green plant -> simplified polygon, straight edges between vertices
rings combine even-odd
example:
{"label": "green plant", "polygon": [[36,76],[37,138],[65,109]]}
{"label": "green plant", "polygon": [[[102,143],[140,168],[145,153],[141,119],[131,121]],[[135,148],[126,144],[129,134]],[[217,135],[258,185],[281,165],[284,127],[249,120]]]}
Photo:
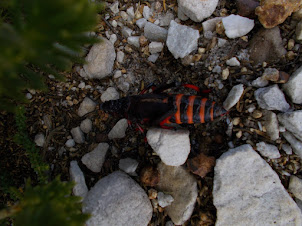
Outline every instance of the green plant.
{"label": "green plant", "polygon": [[98,40],[88,35],[87,32],[91,31],[96,27],[98,5],[86,0],[53,0],[49,1],[33,0],[0,0],[0,50],[0,109],[11,110],[15,110],[15,102],[22,102],[26,101],[23,91],[28,88],[35,89],[45,89],[44,76],[50,74],[62,79],[59,72],[67,70],[71,68],[73,62],[81,62],[80,56],[84,44],[94,43]]}
{"label": "green plant", "polygon": [[61,182],[58,176],[51,182],[45,185],[39,185],[35,187],[31,187],[30,182],[27,183],[23,197],[18,204],[8,209],[0,211],[0,219],[13,216],[15,225],[30,226],[41,226],[39,225],[55,226],[60,225],[77,226],[84,225],[85,221],[89,218],[89,215],[81,213],[81,208],[80,197],[70,195],[71,190],[74,185],[72,182]]}

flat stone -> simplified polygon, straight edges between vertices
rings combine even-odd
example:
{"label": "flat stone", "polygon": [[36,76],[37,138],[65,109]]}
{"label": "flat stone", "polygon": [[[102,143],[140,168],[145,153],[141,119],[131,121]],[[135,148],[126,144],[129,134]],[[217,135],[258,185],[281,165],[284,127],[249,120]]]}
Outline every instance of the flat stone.
{"label": "flat stone", "polygon": [[144,27],[144,36],[148,39],[152,41],[160,41],[165,42],[167,38],[168,31],[166,29],[162,28],[161,27],[149,22],[147,22]]}
{"label": "flat stone", "polygon": [[276,110],[285,112],[286,111],[290,108],[290,106],[286,101],[285,97],[283,93],[279,88],[277,84],[271,86],[257,89],[254,93],[256,99],[258,104],[262,109],[271,110]]}
{"label": "flat stone", "polygon": [[95,110],[96,104],[94,101],[87,97],[86,96],[80,105],[78,111],[78,115],[81,117]]}
{"label": "flat stone", "polygon": [[197,197],[198,190],[197,189],[197,182],[194,176],[191,175],[184,167],[180,166],[174,167],[176,166],[168,166],[161,162],[158,166],[158,168],[160,175],[160,181],[156,188],[158,191],[162,191],[166,193],[171,195],[174,199],[171,205],[166,207],[165,210],[168,215],[171,219],[175,225],[181,225],[185,223],[192,215]]}
{"label": "flat stone", "polygon": [[183,58],[188,55],[193,51],[198,49],[197,48],[198,40],[200,36],[198,30],[196,30],[184,25],[181,25],[172,20],[169,27],[168,31],[168,35],[166,43],[169,50],[173,55],[175,59],[182,58]]}
{"label": "flat stone", "polygon": [[253,149],[250,145],[242,145],[225,153],[216,161],[213,192],[213,198],[214,204],[217,209],[217,220],[215,225],[219,226],[232,225],[302,225],[302,215],[300,210],[296,204],[289,195],[283,186],[277,174]]}
{"label": "flat stone", "polygon": [[271,159],[280,158],[280,156],[281,156],[277,147],[273,145],[265,143],[266,142],[260,142],[256,144],[257,149],[260,153],[263,156]]}
{"label": "flat stone", "polygon": [[252,20],[248,18],[237,15],[233,15],[232,13],[232,15],[222,18],[222,22],[225,29],[225,33],[228,38],[236,38],[241,37],[247,34],[253,29],[254,25],[254,20]]}
{"label": "flat stone", "polygon": [[204,1],[196,0],[178,0],[178,6],[181,11],[192,20],[196,22],[200,22],[205,19],[211,16],[212,14],[215,10],[218,4],[219,0],[202,0]]}
{"label": "flat stone", "polygon": [[294,135],[301,141],[302,141],[302,110],[297,110],[297,111],[282,113],[278,114],[278,119],[281,124],[289,131]]}
{"label": "flat stone", "polygon": [[92,129],[92,121],[88,118],[84,120],[83,120],[80,125],[80,129],[85,133],[89,133]]}
{"label": "flat stone", "polygon": [[69,173],[70,171],[70,176],[71,180],[75,182],[75,186],[73,188],[73,194],[76,196],[78,196],[82,197],[83,200],[87,194],[88,190],[87,186],[86,185],[85,178],[83,173],[79,167],[77,161],[71,161],[70,164],[70,168]]}
{"label": "flat stone", "polygon": [[85,142],[85,137],[79,126],[74,128],[73,129],[72,127],[71,132],[73,139],[75,142],[80,144]]}
{"label": "flat stone", "polygon": [[149,45],[149,51],[152,55],[153,54],[161,52],[164,46],[163,47],[163,43],[159,42],[151,42]]}
{"label": "flat stone", "polygon": [[228,110],[235,106],[240,99],[240,98],[243,93],[244,89],[243,84],[239,84],[239,85],[234,86],[229,93],[226,99],[223,104],[224,109]]}
{"label": "flat stone", "polygon": [[295,138],[296,137],[291,134],[292,133],[285,131],[287,132],[283,132],[282,134],[284,137],[290,144],[293,149],[294,153],[300,157],[301,159],[302,157],[302,142],[301,142]]}
{"label": "flat stone", "polygon": [[86,165],[87,168],[96,173],[98,173],[100,172],[102,167],[105,160],[106,154],[108,150],[109,146],[107,143],[99,143],[97,147],[92,151],[84,155],[81,160],[84,165]]}
{"label": "flat stone", "polygon": [[101,101],[103,102],[112,100],[116,100],[119,99],[120,96],[119,95],[118,91],[113,87],[108,87],[105,92],[101,95]]}
{"label": "flat stone", "polygon": [[40,133],[36,135],[35,136],[34,141],[37,146],[42,147],[44,146],[45,140],[45,135],[41,133]]}
{"label": "flat stone", "polygon": [[126,174],[120,171],[112,173],[98,181],[88,193],[83,202],[83,213],[89,213],[92,215],[86,223],[87,226],[98,225],[116,225],[147,226],[152,217],[153,209],[146,193],[133,179]]}
{"label": "flat stone", "polygon": [[91,79],[95,78],[100,79],[107,77],[112,71],[113,70],[113,66],[116,56],[115,49],[112,43],[108,40],[104,38],[102,38],[100,42],[96,44],[93,45],[85,59],[86,63],[83,67],[84,70],[87,76],[84,77]]}
{"label": "flat stone", "polygon": [[119,168],[125,172],[130,175],[135,176],[136,174],[135,172],[138,166],[138,164],[139,164],[137,160],[130,158],[126,158],[124,159],[120,159],[119,164]]}
{"label": "flat stone", "polygon": [[116,124],[111,130],[108,135],[108,138],[111,139],[115,139],[124,138],[125,136],[126,129],[128,128],[128,124],[127,119],[123,119],[119,120]]}
{"label": "flat stone", "polygon": [[159,156],[163,162],[167,165],[174,166],[178,166],[184,164],[187,159],[190,152],[190,147],[189,130],[178,130],[176,131],[158,128],[152,128],[148,130],[146,137],[149,144],[152,148]]}
{"label": "flat stone", "polygon": [[277,116],[274,112],[268,111],[267,110],[265,117],[264,125],[266,129],[267,135],[274,141],[278,139],[279,137],[279,126],[277,118]]}
{"label": "flat stone", "polygon": [[298,104],[302,104],[302,88],[301,90],[302,84],[302,66],[301,66],[291,75],[288,81],[288,82],[283,85],[283,88],[285,92],[290,98],[293,102],[294,103]]}

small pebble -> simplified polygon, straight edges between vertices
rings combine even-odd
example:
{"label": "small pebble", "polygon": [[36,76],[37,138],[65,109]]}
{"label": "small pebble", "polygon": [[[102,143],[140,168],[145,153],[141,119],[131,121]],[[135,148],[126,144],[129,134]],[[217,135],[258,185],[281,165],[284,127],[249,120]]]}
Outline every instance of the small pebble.
{"label": "small pebble", "polygon": [[65,144],[67,148],[68,147],[74,147],[75,145],[75,141],[72,139],[68,139]]}
{"label": "small pebble", "polygon": [[230,73],[228,68],[224,69],[223,68],[222,75],[222,80],[226,80],[228,77]]}
{"label": "small pebble", "polygon": [[259,110],[255,110],[255,112],[254,110],[252,114],[253,118],[257,119],[262,117],[262,112]]}

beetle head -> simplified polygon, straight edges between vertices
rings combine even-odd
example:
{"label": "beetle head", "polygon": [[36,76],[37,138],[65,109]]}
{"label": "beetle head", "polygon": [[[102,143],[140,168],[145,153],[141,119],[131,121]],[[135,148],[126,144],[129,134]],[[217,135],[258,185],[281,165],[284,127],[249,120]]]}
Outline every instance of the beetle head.
{"label": "beetle head", "polygon": [[126,113],[126,111],[128,107],[128,98],[120,98],[122,99],[114,100],[107,101],[101,104],[100,109],[106,112],[108,112],[122,114]]}

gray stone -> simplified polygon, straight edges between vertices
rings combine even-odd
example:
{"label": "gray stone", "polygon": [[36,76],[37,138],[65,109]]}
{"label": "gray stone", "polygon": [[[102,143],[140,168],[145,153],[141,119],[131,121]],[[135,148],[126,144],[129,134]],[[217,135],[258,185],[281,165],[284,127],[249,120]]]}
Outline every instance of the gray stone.
{"label": "gray stone", "polygon": [[131,36],[129,37],[128,37],[127,41],[129,44],[134,46],[138,48],[140,47],[140,40],[139,42],[140,37],[138,36]]}
{"label": "gray stone", "polygon": [[163,162],[167,165],[174,166],[178,166],[184,164],[186,161],[190,152],[190,147],[189,130],[178,130],[176,131],[158,128],[152,128],[148,130],[146,137],[149,144],[152,148],[159,156]]}
{"label": "gray stone", "polygon": [[290,145],[286,144],[282,144],[282,149],[287,155],[291,155],[292,153],[292,149]]}
{"label": "gray stone", "polygon": [[159,42],[151,42],[149,45],[149,52],[152,54],[161,52],[164,46],[163,47],[163,43]]}
{"label": "gray stone", "polygon": [[302,200],[302,179],[301,179],[296,176],[292,175],[290,178],[290,180],[288,190],[290,192],[295,196],[295,198]]}
{"label": "gray stone", "polygon": [[86,96],[80,105],[78,111],[78,115],[81,117],[95,110],[96,104],[94,101],[87,97]]}
{"label": "gray stone", "polygon": [[92,127],[92,122],[88,117],[87,119],[83,120],[80,125],[80,129],[85,133],[89,133],[91,131]]}
{"label": "gray stone", "polygon": [[119,1],[117,1],[112,4],[111,5],[109,8],[110,8],[110,9],[113,13],[114,14],[120,13],[119,12],[119,7],[118,9]]}
{"label": "gray stone", "polygon": [[290,97],[293,102],[294,103],[298,104],[302,104],[302,88],[301,90],[302,84],[302,66],[301,66],[291,75],[288,82],[283,85],[283,88],[286,94]]}
{"label": "gray stone", "polygon": [[178,20],[179,19],[183,21],[185,21],[189,19],[189,17],[187,17],[181,9],[182,8],[178,8],[178,13],[177,11],[178,15],[177,13]]}
{"label": "gray stone", "polygon": [[239,85],[234,86],[229,93],[226,99],[223,104],[224,109],[228,110],[234,106],[236,105],[240,98],[243,93],[244,89],[243,84],[239,84]]}
{"label": "gray stone", "polygon": [[283,93],[279,88],[277,84],[271,86],[257,89],[254,93],[256,99],[259,106],[263,109],[270,110],[287,111],[290,107],[288,103],[286,101],[285,97]]}
{"label": "gray stone", "polygon": [[85,142],[85,138],[84,135],[79,126],[74,128],[73,129],[72,127],[71,132],[73,139],[75,142],[80,144]]}
{"label": "gray stone", "polygon": [[82,162],[87,168],[96,173],[100,172],[102,167],[105,160],[106,154],[108,150],[109,146],[107,143],[99,143],[96,148],[92,151],[88,153],[85,154],[81,159]]}
{"label": "gray stone", "polygon": [[267,86],[269,83],[269,81],[262,77],[262,76],[260,77],[259,77],[252,82],[252,86],[259,88]]}
{"label": "gray stone", "polygon": [[296,204],[289,195],[283,186],[277,174],[271,168],[253,149],[250,145],[242,145],[223,154],[216,162],[214,180],[213,194],[214,204],[217,209],[217,220],[215,225],[219,226],[232,225],[302,225],[302,215],[300,210]]}
{"label": "gray stone", "polygon": [[143,11],[143,17],[147,20],[148,20],[151,14],[151,10],[148,6],[144,6]]}
{"label": "gray stone", "polygon": [[132,30],[129,28],[125,26],[122,28],[122,33],[125,38],[126,38],[130,37],[133,31],[134,30]]}
{"label": "gray stone", "polygon": [[166,43],[169,50],[173,55],[175,59],[182,58],[183,58],[188,55],[193,51],[197,49],[198,40],[200,36],[199,31],[191,28],[184,25],[177,24],[176,22],[172,20],[169,27],[168,31],[168,35]]}
{"label": "gray stone", "polygon": [[174,21],[174,14],[170,12],[166,12],[168,13],[164,13],[162,16],[161,14],[159,18],[160,24],[158,25],[163,26],[169,26],[170,23],[173,19]]}
{"label": "gray stone", "polygon": [[196,22],[200,22],[206,18],[210,17],[215,10],[218,4],[219,0],[202,0],[204,1],[196,0],[178,0],[178,9],[180,10],[187,16],[192,20]]}
{"label": "gray stone", "polygon": [[84,199],[88,191],[88,189],[85,182],[85,178],[83,173],[79,167],[77,161],[71,161],[70,164],[70,168],[69,173],[70,171],[70,176],[71,180],[75,182],[75,186],[73,188],[73,193],[75,196],[79,196],[83,198],[81,199]]}
{"label": "gray stone", "polygon": [[236,38],[241,37],[247,34],[253,29],[254,25],[254,20],[249,19],[245,17],[242,17],[238,15],[233,15],[232,13],[232,15],[222,18],[222,22],[225,29],[225,33],[228,38]]}
{"label": "gray stone", "polygon": [[133,19],[135,15],[133,6],[129,7],[126,11],[127,13],[131,18],[132,19]]}
{"label": "gray stone", "polygon": [[151,63],[155,63],[159,56],[159,54],[157,53],[153,54],[152,54],[148,57],[148,61],[153,62]]}
{"label": "gray stone", "polygon": [[119,51],[117,53],[117,62],[122,63],[123,63],[125,54],[123,53],[125,52]]}
{"label": "gray stone", "polygon": [[103,102],[112,100],[116,100],[119,99],[119,94],[117,90],[113,87],[108,87],[105,92],[101,95],[101,101]]}
{"label": "gray stone", "polygon": [[266,131],[269,137],[274,141],[278,139],[279,137],[279,127],[278,123],[277,116],[274,112],[268,111],[267,111],[265,116],[265,120],[264,125],[266,129]]}
{"label": "gray stone", "polygon": [[86,58],[86,63],[83,67],[84,70],[87,76],[84,76],[90,79],[97,78],[97,79],[101,79],[106,77],[112,72],[113,68],[114,61],[116,57],[115,49],[112,43],[108,40],[102,37],[101,42],[93,45],[88,54]]}
{"label": "gray stone", "polygon": [[301,141],[302,141],[302,110],[297,110],[297,111],[282,113],[278,114],[278,119],[281,124],[289,131]]}
{"label": "gray stone", "polygon": [[261,155],[271,159],[280,158],[280,154],[278,148],[276,146],[269,144],[268,144],[264,142],[260,142],[256,144],[257,149],[260,153]]}
{"label": "gray stone", "polygon": [[142,18],[136,21],[136,25],[141,29],[144,28],[145,24],[146,26],[147,20],[144,18]]}
{"label": "gray stone", "polygon": [[152,23],[148,22],[147,22],[144,27],[144,36],[148,39],[152,41],[160,41],[165,42],[167,38],[168,31],[167,30],[156,25]]}
{"label": "gray stone", "polygon": [[37,146],[42,147],[43,147],[45,142],[45,138],[44,134],[40,133],[36,135],[35,136],[34,141]]}
{"label": "gray stone", "polygon": [[162,191],[166,193],[171,195],[174,199],[171,205],[166,207],[165,210],[175,225],[181,225],[187,221],[192,215],[197,197],[198,190],[197,189],[197,182],[194,176],[191,175],[186,169],[181,166],[173,167],[175,166],[168,166],[161,162],[158,166],[160,177],[160,181],[157,186],[157,190]]}
{"label": "gray stone", "polygon": [[302,157],[302,142],[301,142],[294,137],[291,133],[286,131],[287,132],[283,132],[282,134],[284,137],[290,144],[293,149],[294,153],[300,157],[301,159]]}
{"label": "gray stone", "polygon": [[125,172],[130,175],[135,176],[136,174],[135,172],[138,166],[138,161],[134,159],[128,158],[124,158],[126,159],[120,159],[119,164],[119,168]]}
{"label": "gray stone", "polygon": [[128,124],[127,119],[123,119],[119,120],[116,124],[111,130],[108,135],[108,138],[111,139],[115,139],[124,138],[125,136],[126,129],[128,128]]}
{"label": "gray stone", "polygon": [[236,57],[234,57],[230,58],[230,59],[226,61],[226,64],[229,66],[240,66],[240,63]]}
{"label": "gray stone", "polygon": [[222,17],[214,17],[216,18],[209,19],[203,22],[202,25],[203,29],[203,33],[205,33],[209,31],[214,32],[216,29],[216,24],[222,21]]}
{"label": "gray stone", "polygon": [[158,192],[158,193],[157,197],[159,206],[163,207],[164,208],[170,205],[171,205],[171,204],[174,200],[174,199],[171,195],[163,193],[164,192]]}
{"label": "gray stone", "polygon": [[74,147],[75,145],[75,141],[72,139],[68,139],[65,144],[67,148],[68,147]]}
{"label": "gray stone", "polygon": [[88,213],[92,215],[85,224],[89,226],[98,225],[111,226],[115,225],[118,226],[122,225],[137,226],[147,226],[152,216],[153,209],[146,193],[137,183],[126,174],[120,171],[117,171],[99,180],[89,192],[83,202],[83,212]]}

